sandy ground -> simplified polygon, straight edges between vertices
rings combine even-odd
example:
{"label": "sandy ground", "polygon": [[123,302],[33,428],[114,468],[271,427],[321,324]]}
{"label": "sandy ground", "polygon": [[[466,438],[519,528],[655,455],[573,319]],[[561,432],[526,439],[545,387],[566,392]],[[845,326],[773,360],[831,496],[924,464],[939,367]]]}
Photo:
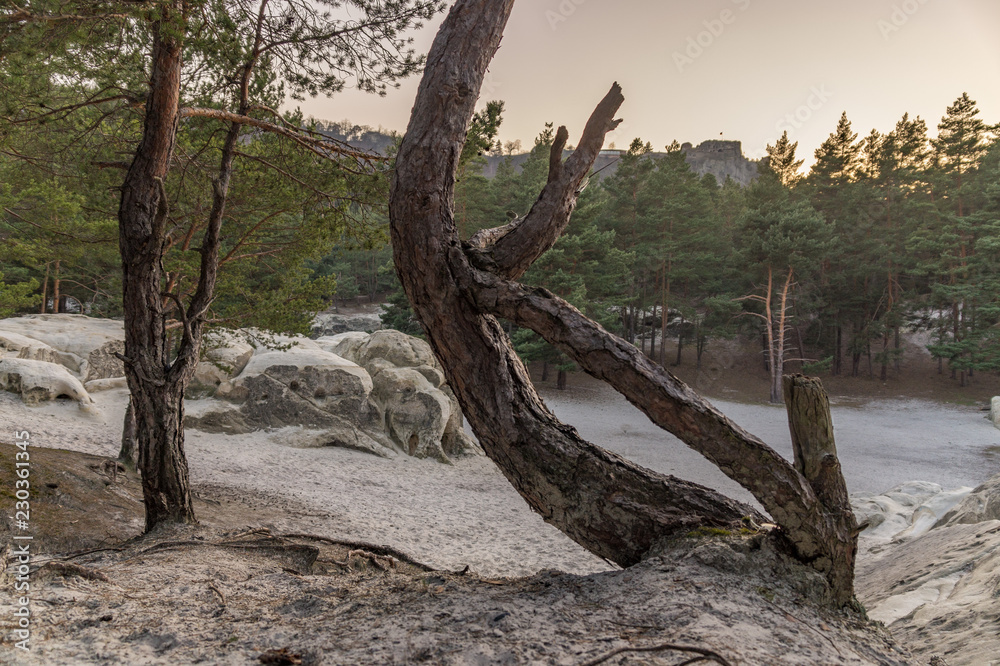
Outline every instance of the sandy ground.
{"label": "sandy ground", "polygon": [[[816,587],[805,574],[791,576],[771,555],[747,544],[685,544],[639,568],[622,571],[588,553],[532,513],[488,459],[474,456],[448,465],[400,456],[389,460],[335,448],[294,448],[294,429],[240,436],[210,435],[189,429],[186,446],[195,494],[213,501],[235,498],[247,507],[243,525],[283,533],[306,533],[341,540],[388,544],[437,571],[389,569],[351,562],[350,552],[338,551],[325,557],[348,564],[325,576],[304,576],[284,557],[290,541],[262,559],[230,553],[232,536],[214,524],[156,536],[118,551],[73,561],[99,572],[102,578],[81,577],[79,571],[41,577],[39,594],[47,613],[39,649],[28,656],[6,652],[12,663],[37,664],[311,663],[338,664],[440,663],[445,664],[582,664],[618,648],[679,644],[724,652],[734,664],[810,664],[927,663],[898,650],[886,637],[845,615],[822,613],[812,603]],[[13,430],[30,432],[33,446],[66,449],[102,456],[116,455],[126,392],[114,390],[94,394],[96,404],[86,412],[67,402],[28,409],[13,395],[0,392],[0,418],[8,441]],[[660,650],[624,653],[601,663],[679,664],[692,654]],[[268,650],[287,647],[299,660],[256,661]],[[205,543],[207,547],[155,549],[162,541]],[[922,650],[927,659],[936,648],[930,639]],[[979,664],[957,657],[948,664]],[[615,442],[635,443],[626,434]]]}
{"label": "sandy ground", "polygon": [[[185,444],[194,492],[212,495],[237,494],[268,508],[269,526],[284,532],[293,527],[298,531],[391,544],[438,568],[460,570],[467,566],[483,575],[526,576],[546,568],[586,574],[612,567],[581,548],[533,513],[489,460],[481,456],[459,459],[452,465],[404,457],[385,459],[354,451],[332,448],[291,448],[282,442],[293,439],[294,429],[231,436],[188,430]],[[30,431],[33,445],[113,457],[117,455],[127,393],[121,389],[93,394],[96,404],[88,413],[69,403],[27,408],[12,394],[0,392],[0,412],[5,429]],[[273,517],[283,505],[288,507],[287,518]]]}

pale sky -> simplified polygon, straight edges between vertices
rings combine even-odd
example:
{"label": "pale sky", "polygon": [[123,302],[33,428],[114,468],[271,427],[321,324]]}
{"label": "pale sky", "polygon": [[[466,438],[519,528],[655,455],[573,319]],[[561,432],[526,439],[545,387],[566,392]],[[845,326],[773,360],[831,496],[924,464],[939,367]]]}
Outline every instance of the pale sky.
{"label": "pale sky", "polygon": [[[479,103],[501,98],[506,104],[501,140],[520,139],[527,148],[546,122],[566,125],[575,144],[592,109],[617,79],[627,98],[619,114],[626,121],[607,141],[625,149],[635,136],[651,142],[657,151],[674,140],[694,142],[722,138],[742,141],[745,155],[759,159],[785,128],[800,145],[798,155],[811,163],[813,152],[834,129],[841,112],[846,110],[855,130],[862,138],[874,128],[887,133],[906,111],[927,121],[932,137],[947,107],[965,91],[978,103],[983,120],[992,124],[1000,121],[1000,1],[991,0],[520,0],[515,6],[500,49],[492,65]],[[384,98],[348,91],[332,99],[311,99],[301,106],[311,116],[404,131],[419,79],[415,77]],[[417,48],[428,49],[440,19],[415,35]]]}

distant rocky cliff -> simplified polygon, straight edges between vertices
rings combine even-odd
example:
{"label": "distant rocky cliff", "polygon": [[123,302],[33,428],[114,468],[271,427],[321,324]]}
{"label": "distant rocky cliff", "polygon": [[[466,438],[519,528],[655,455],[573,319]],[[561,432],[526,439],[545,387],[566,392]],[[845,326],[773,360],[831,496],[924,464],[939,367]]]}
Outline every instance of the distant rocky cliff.
{"label": "distant rocky cliff", "polygon": [[728,177],[742,185],[747,185],[756,178],[758,171],[757,163],[746,158],[742,152],[741,141],[708,140],[695,147],[690,143],[684,143],[681,148],[691,169],[700,175],[709,173],[715,176],[721,186]]}
{"label": "distant rocky cliff", "polygon": [[[691,169],[699,175],[710,174],[715,176],[720,185],[724,183],[727,177],[744,186],[748,185],[757,177],[758,163],[743,156],[741,141],[732,141],[710,140],[702,143],[695,147],[690,143],[684,143],[681,148]],[[616,171],[618,162],[626,151],[616,149],[602,150],[594,164],[593,171],[598,173],[601,180]],[[493,178],[506,156],[489,156],[483,174],[488,178]],[[527,154],[510,156],[514,165],[518,170],[527,158]],[[650,157],[662,157],[665,153],[650,153]],[[568,155],[573,151],[564,151],[564,160]]]}
{"label": "distant rocky cliff", "polygon": [[[757,177],[758,163],[743,156],[741,141],[708,140],[696,146],[686,142],[681,147],[692,170],[699,175],[711,173],[721,185],[729,178],[745,187]],[[377,130],[367,126],[353,125],[345,120],[339,123],[321,121],[317,126],[318,132],[362,150],[386,155],[398,137],[394,134],[381,128]],[[598,172],[600,180],[616,172],[618,162],[626,151],[618,149],[601,150],[592,170]],[[492,179],[496,174],[500,165],[508,156],[489,155],[483,172],[486,177]],[[517,170],[528,159],[528,154],[509,156]],[[665,153],[650,153],[651,157],[662,157]],[[564,151],[564,160],[573,151]]]}

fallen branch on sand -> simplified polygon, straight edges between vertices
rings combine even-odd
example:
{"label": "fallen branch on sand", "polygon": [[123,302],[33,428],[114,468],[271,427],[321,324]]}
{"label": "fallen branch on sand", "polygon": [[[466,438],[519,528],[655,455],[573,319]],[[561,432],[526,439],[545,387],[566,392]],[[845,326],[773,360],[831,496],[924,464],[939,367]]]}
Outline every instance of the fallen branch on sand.
{"label": "fallen branch on sand", "polygon": [[624,646],[611,651],[601,656],[582,663],[578,666],[596,666],[620,654],[631,652],[644,652],[675,651],[696,654],[700,656],[682,662],[677,666],[683,666],[703,661],[711,660],[723,666],[733,666],[730,662],[714,651],[701,648],[686,646],[681,646],[667,643],[653,646]]}

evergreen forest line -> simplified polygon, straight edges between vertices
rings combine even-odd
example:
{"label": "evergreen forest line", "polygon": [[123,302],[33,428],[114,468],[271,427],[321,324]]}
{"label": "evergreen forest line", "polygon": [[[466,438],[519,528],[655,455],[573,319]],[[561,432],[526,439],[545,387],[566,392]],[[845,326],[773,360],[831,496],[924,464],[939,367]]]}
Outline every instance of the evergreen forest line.
{"label": "evergreen forest line", "polygon": [[[780,401],[780,376],[791,361],[811,372],[887,378],[901,371],[902,333],[909,328],[930,331],[930,352],[962,386],[979,374],[1000,371],[1000,144],[997,127],[982,120],[975,102],[965,93],[947,109],[932,138],[924,120],[906,115],[892,129],[859,137],[844,113],[806,174],[787,133],[769,146],[757,180],[747,187],[691,172],[676,141],[658,156],[650,143],[635,139],[610,176],[584,187],[567,233],[531,269],[524,281],[551,291],[664,364],[681,364],[683,348],[693,346],[698,364],[712,339],[737,335],[758,338],[772,377],[771,398]],[[389,301],[385,325],[418,334],[391,264],[385,209],[390,160],[357,174],[323,167],[323,161],[289,148],[270,133],[250,133],[240,146],[221,257],[219,295],[212,307],[212,322],[222,326],[259,326],[287,332],[307,332],[312,312],[362,297]],[[0,240],[0,314],[66,310],[75,301],[92,314],[119,316],[121,283],[116,231],[120,155],[137,130],[137,119],[83,108],[38,125],[7,127],[0,156]],[[496,141],[504,105],[493,101],[474,117],[457,177],[455,221],[462,238],[527,214],[546,181],[554,131],[547,125],[520,169],[505,160],[492,180],[481,175],[485,153],[504,150]],[[222,140],[205,120],[189,118],[169,184],[171,221],[175,229],[165,261],[170,281],[164,292],[182,291],[200,259],[192,244],[211,195],[197,184],[204,169],[196,155]],[[511,330],[521,357],[558,370],[560,387],[574,364],[529,330]],[[317,128],[297,114],[286,114],[286,123]]]}

